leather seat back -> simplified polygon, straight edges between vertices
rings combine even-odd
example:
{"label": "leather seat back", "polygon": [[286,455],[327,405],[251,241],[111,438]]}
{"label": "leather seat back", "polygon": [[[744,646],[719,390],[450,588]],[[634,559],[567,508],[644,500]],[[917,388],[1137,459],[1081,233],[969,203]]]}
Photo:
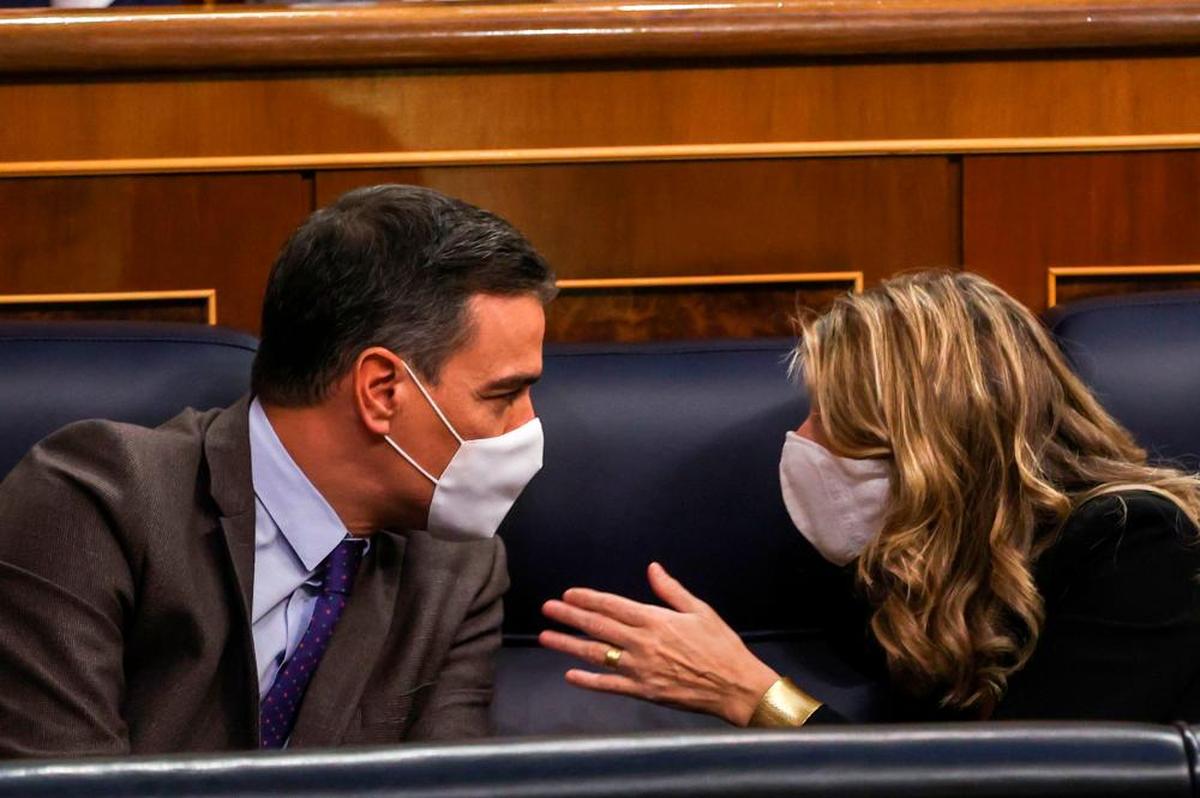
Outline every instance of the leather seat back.
{"label": "leather seat back", "polygon": [[1081,301],[1054,308],[1046,314],[1047,323],[1076,372],[1095,393],[1107,410],[1127,427],[1156,460],[1179,462],[1192,469],[1200,468],[1200,292],[1180,291],[1107,297]]}
{"label": "leather seat back", "polygon": [[204,409],[230,404],[249,389],[250,366],[258,343],[253,337],[227,329],[193,324],[82,322],[29,323],[9,322],[0,324],[0,438],[0,480],[35,442],[68,423],[92,417],[155,426],[189,407]]}
{"label": "leather seat back", "polygon": [[586,586],[657,603],[646,584],[646,565],[658,560],[692,592],[711,605],[774,667],[795,677],[849,717],[866,720],[886,715],[877,684],[822,635],[821,627],[854,617],[845,579],[815,553],[789,519],[779,490],[778,465],[785,433],[799,425],[808,412],[804,389],[787,378],[791,339],[546,347],[544,378],[534,391],[534,403],[546,432],[545,469],[531,482],[500,531],[508,547],[512,587],[506,601],[506,646],[500,658],[493,717],[497,732],[513,735],[616,732],[668,728],[719,727],[721,721],[567,686],[561,674],[573,664],[565,657],[537,648],[533,636],[547,626],[539,607],[571,586]]}
{"label": "leather seat back", "polygon": [[712,796],[970,796],[977,798],[1084,796],[1137,796],[1141,798],[1192,798],[1193,777],[1181,732],[1170,727],[1059,723],[820,729],[772,732],[735,731],[560,740],[506,741],[459,745],[409,745],[396,748],[98,761],[12,764],[0,766],[0,796],[118,796],[136,798],[165,795],[206,797],[296,795],[449,798],[453,796],[563,796],[669,798]]}
{"label": "leather seat back", "polygon": [[543,628],[540,604],[571,586],[585,585],[649,601],[645,567],[656,559],[744,633],[810,628],[815,608],[805,611],[805,544],[785,513],[778,482],[778,463],[785,432],[799,425],[807,411],[803,390],[788,381],[786,364],[792,343],[783,339],[743,342],[546,347],[543,381],[534,389],[534,403],[546,433],[545,466],[520,499],[500,532],[508,546],[513,588],[507,603],[506,630],[513,635],[531,635]]}

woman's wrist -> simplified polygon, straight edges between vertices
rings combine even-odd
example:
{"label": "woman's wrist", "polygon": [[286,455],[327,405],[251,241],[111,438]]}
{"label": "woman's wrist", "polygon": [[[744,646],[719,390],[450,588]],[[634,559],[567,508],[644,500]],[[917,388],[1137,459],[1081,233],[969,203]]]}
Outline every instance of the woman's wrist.
{"label": "woman's wrist", "polygon": [[748,725],[760,728],[789,728],[802,726],[823,704],[802,690],[787,678],[781,678],[776,681],[763,693],[750,718]]}
{"label": "woman's wrist", "polygon": [[780,675],[764,663],[755,659],[752,666],[745,669],[729,702],[725,713],[727,721],[736,726],[743,727],[748,725],[764,693],[776,682],[780,679]]}

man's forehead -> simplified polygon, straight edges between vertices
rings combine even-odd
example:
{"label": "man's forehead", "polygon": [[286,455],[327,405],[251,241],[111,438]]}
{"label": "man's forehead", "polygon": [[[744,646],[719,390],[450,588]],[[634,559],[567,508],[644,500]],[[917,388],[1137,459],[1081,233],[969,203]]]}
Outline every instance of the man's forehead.
{"label": "man's forehead", "polygon": [[540,346],[536,350],[524,356],[514,353],[510,356],[502,356],[480,359],[470,371],[477,382],[518,381],[522,380],[526,382],[536,381],[542,374],[542,360]]}
{"label": "man's forehead", "polygon": [[449,359],[471,374],[474,381],[485,382],[514,378],[536,379],[540,375],[542,367],[542,347],[545,325],[544,311],[540,300],[531,295],[507,296],[477,295],[469,302],[468,314],[473,328],[470,340]]}

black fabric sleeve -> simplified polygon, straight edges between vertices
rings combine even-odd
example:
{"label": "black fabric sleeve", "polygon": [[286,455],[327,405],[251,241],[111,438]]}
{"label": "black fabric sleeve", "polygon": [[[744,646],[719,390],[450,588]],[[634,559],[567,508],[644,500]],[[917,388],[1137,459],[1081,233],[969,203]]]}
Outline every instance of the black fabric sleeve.
{"label": "black fabric sleeve", "polygon": [[809,718],[804,725],[806,726],[819,725],[844,724],[849,722],[847,719],[835,710],[827,705],[821,705]]}
{"label": "black fabric sleeve", "polygon": [[1200,670],[1200,545],[1197,530],[1174,502],[1147,491],[1097,497],[1077,511],[1037,567],[1038,582],[1045,601],[1046,619],[1034,653],[1026,668],[1010,677],[1009,689],[994,713],[994,719],[1098,719],[1155,722],[1200,721],[1200,712],[1194,683]]}

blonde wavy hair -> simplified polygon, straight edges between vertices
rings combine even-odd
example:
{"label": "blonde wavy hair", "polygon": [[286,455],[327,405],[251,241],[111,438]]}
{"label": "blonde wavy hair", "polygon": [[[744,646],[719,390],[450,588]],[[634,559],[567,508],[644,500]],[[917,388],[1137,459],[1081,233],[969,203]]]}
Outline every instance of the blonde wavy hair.
{"label": "blonde wavy hair", "polygon": [[1031,569],[1075,508],[1099,494],[1132,489],[1153,491],[1175,502],[1194,522],[1200,523],[1200,479],[1174,469],[1148,465],[1146,453],[1097,401],[1071,370],[1037,317],[986,279],[969,273],[938,271],[903,275],[862,293],[839,298],[825,315],[804,320],[793,366],[803,374],[813,407],[832,451],[852,458],[891,458],[895,473],[882,533],[866,547],[857,564],[857,578],[874,608],[870,626],[886,654],[892,678],[915,694],[937,697],[943,706],[986,712],[1005,692],[1008,678],[1029,660],[1043,625],[1044,609]]}

